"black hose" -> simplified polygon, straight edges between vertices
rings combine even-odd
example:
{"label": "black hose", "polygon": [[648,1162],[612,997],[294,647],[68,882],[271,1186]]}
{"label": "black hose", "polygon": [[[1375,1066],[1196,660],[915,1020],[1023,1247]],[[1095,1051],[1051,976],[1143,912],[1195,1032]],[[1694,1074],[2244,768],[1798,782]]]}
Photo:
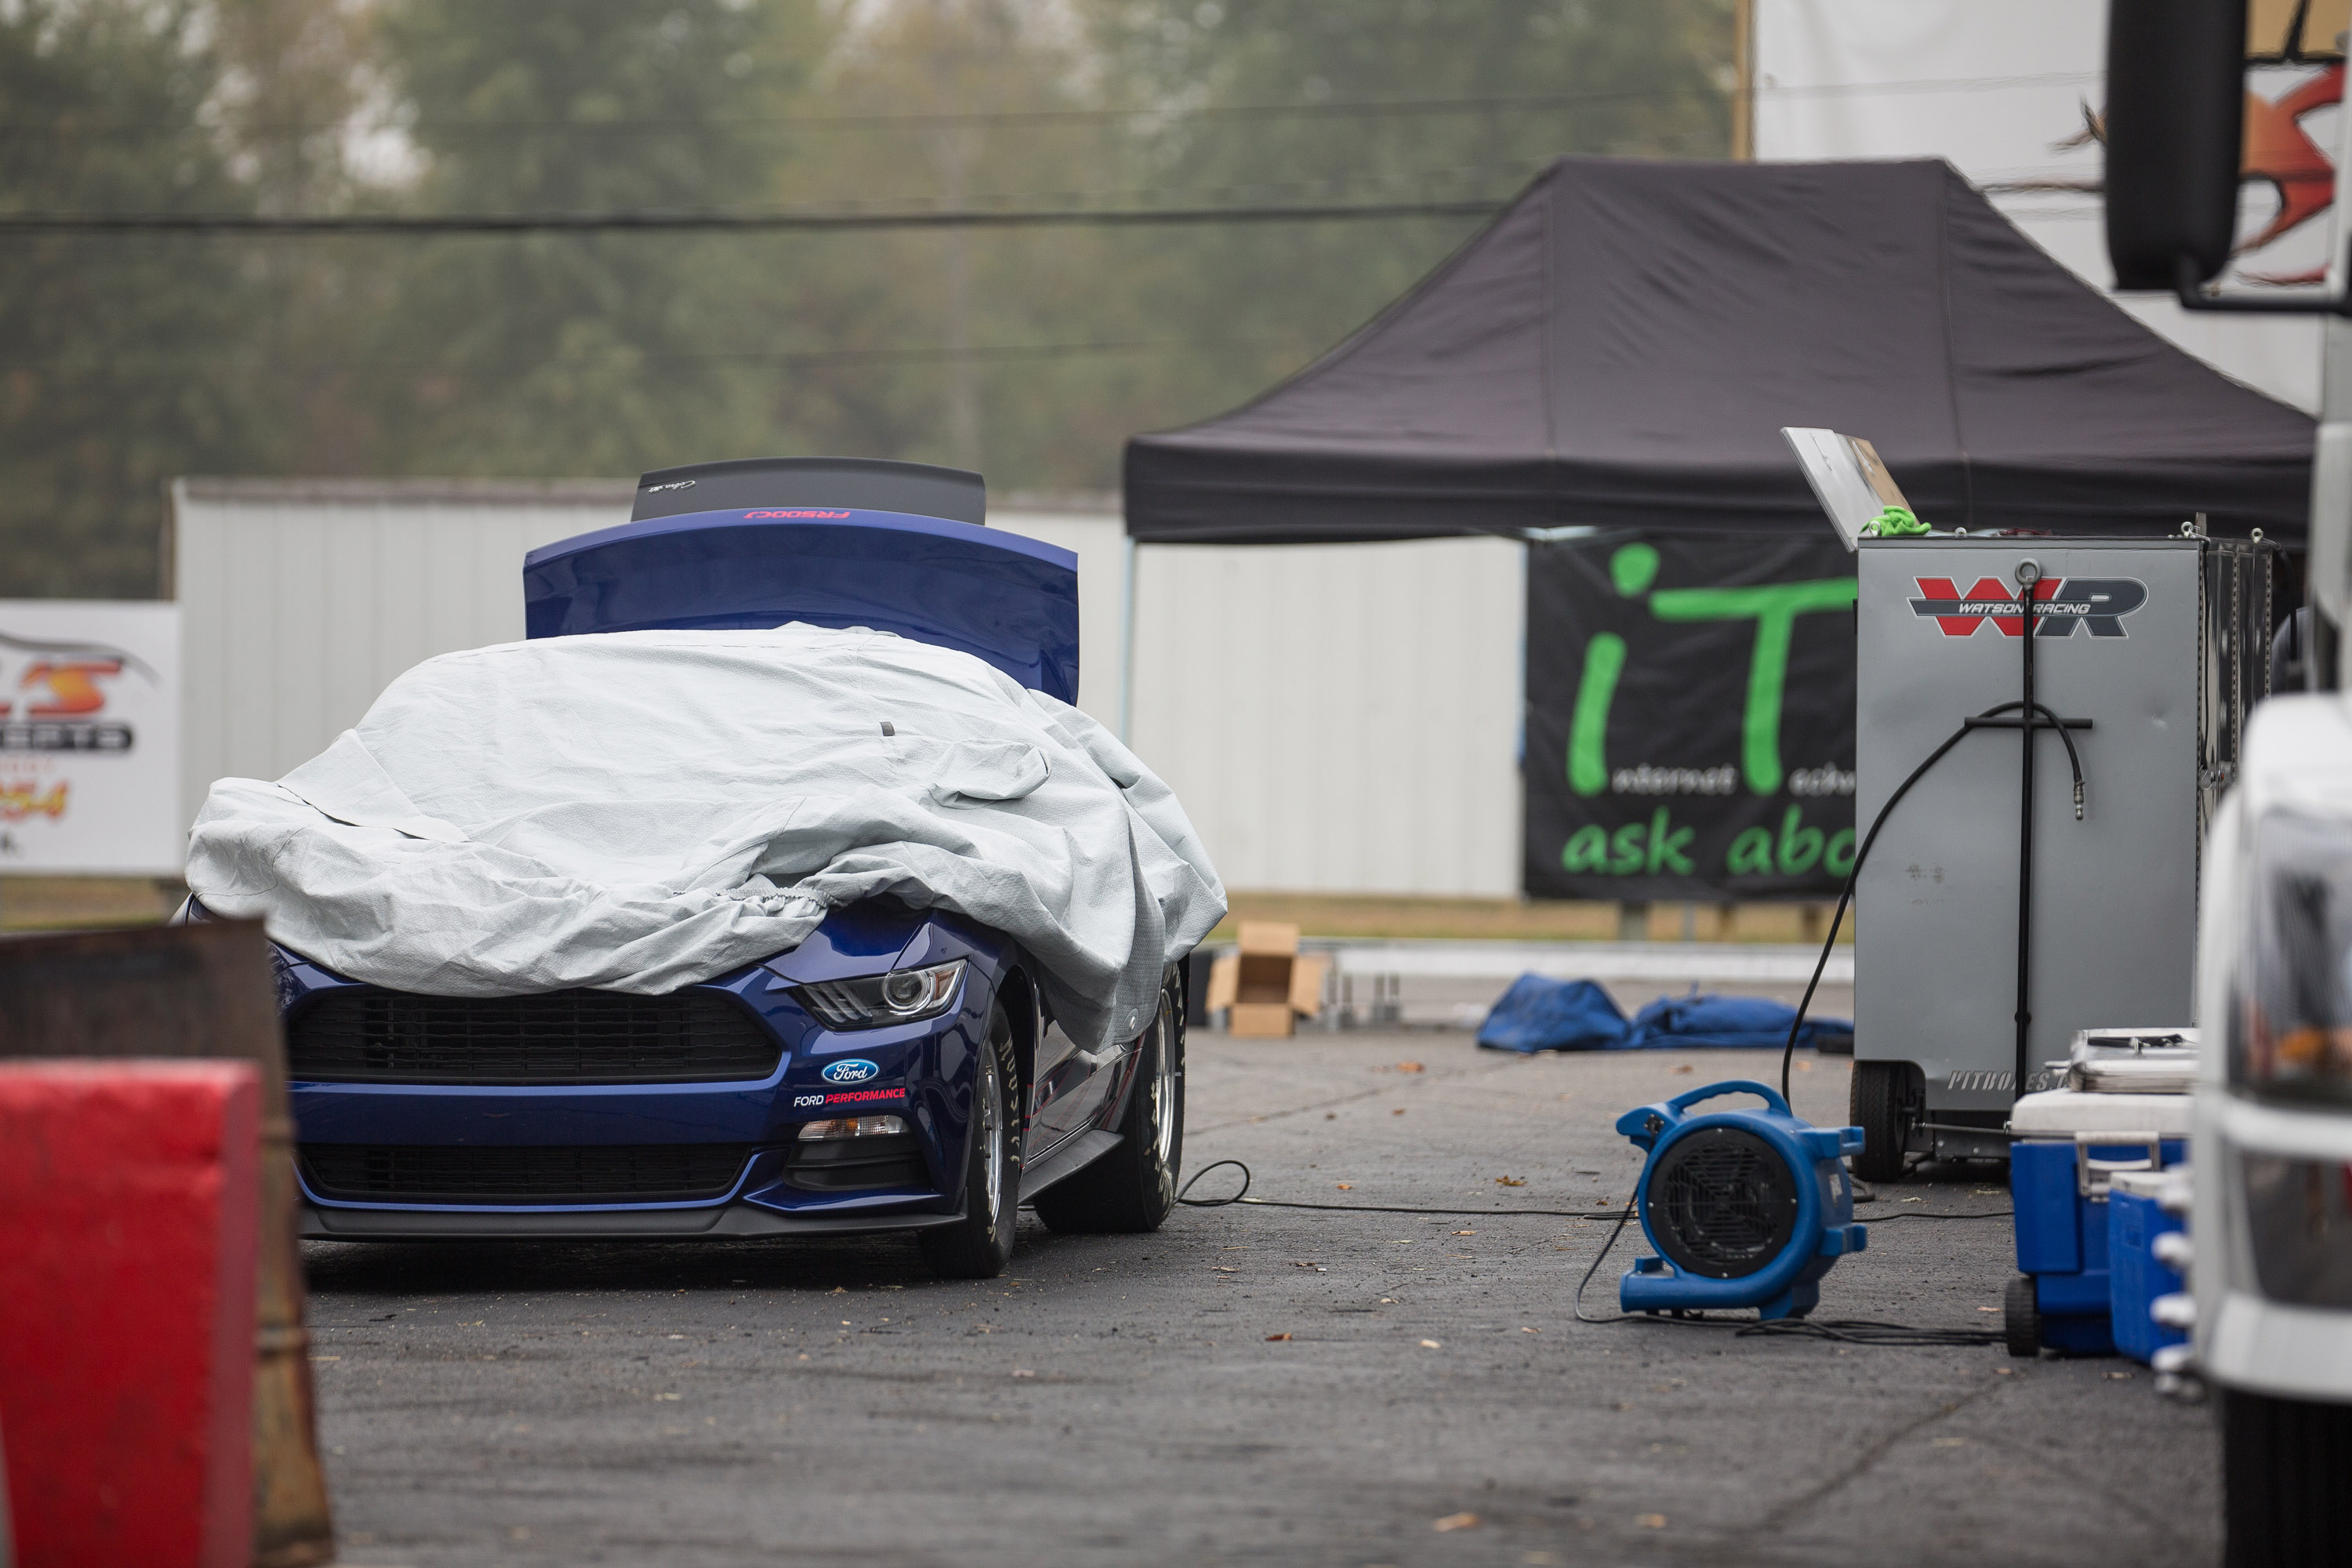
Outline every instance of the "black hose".
{"label": "black hose", "polygon": [[1887,816],[1920,778],[1976,728],[1966,722],[1916,766],[1880,809],[1864,837],[1842,889],[1827,938],[1790,1027],[1780,1069],[1780,1095],[1785,1103],[1790,1098],[1792,1057],[1795,1045],[1853,894],[1858,874]]}
{"label": "black hose", "polygon": [[[1969,733],[1980,729],[2001,727],[1990,722],[2024,706],[2021,702],[2001,703],[1969,718],[1908,775],[1878,811],[1862,842],[1844,882],[1827,938],[1789,1030],[1780,1068],[1780,1089],[1783,1101],[1789,1100],[1794,1047],[1854,891],[1861,868],[1887,816],[1918,780]],[[2091,726],[2089,721],[2065,721],[2037,701],[2032,710],[2058,732],[2066,747],[2074,779],[2076,820],[2084,816],[2084,783],[2079,754],[2070,731]],[[2039,725],[2021,716],[2010,721],[2023,731],[2027,747]]]}
{"label": "black hose", "polygon": [[[2063,720],[2047,706],[2037,701],[2033,706],[2036,713],[2058,732],[2066,748],[2073,775],[2076,820],[2083,820],[2084,816],[2084,775],[2079,754],[2071,733],[2074,730],[2093,728],[2093,721],[2086,720]],[[1965,721],[1971,728],[2009,728],[2021,726],[2021,720],[2004,720],[1998,717],[2023,705],[2018,702],[2007,702],[1996,706]]]}

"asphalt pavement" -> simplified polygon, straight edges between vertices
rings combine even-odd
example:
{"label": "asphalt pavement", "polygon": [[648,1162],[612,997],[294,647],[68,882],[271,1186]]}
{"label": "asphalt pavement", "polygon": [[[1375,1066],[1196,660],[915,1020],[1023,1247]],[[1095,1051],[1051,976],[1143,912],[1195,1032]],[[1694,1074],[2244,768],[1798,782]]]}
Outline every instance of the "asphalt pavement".
{"label": "asphalt pavement", "polygon": [[[930,1280],[905,1239],[703,1245],[307,1246],[320,1425],[346,1564],[373,1568],[460,1564],[949,1564],[2133,1563],[2139,1568],[2219,1561],[2218,1451],[2210,1412],[2158,1399],[2146,1371],[2120,1359],[2014,1363],[1999,1348],[1897,1348],[1738,1336],[1726,1326],[1576,1321],[1571,1300],[1612,1224],[1538,1212],[1612,1210],[1630,1194],[1639,1156],[1611,1127],[1622,1110],[1718,1079],[1773,1076],[1765,1053],[1651,1053],[1526,1058],[1480,1051],[1460,1032],[1353,1032],[1274,1042],[1193,1037],[1185,1165],[1245,1161],[1253,1196],[1341,1208],[1184,1207],[1155,1236],[1059,1237],[1026,1215],[1011,1275],[982,1285]],[[1819,1315],[1952,1329],[1996,1326],[2011,1230],[2009,1206],[1998,1167],[1956,1167],[1885,1189],[1862,1209],[1871,1244],[1829,1274]],[[1796,1109],[1822,1124],[1844,1121],[1846,1063],[1799,1057]],[[1592,1283],[1587,1311],[1612,1310],[1615,1278],[1644,1247],[1632,1226]],[[1239,1184],[1229,1166],[1192,1189],[1202,1198]]]}

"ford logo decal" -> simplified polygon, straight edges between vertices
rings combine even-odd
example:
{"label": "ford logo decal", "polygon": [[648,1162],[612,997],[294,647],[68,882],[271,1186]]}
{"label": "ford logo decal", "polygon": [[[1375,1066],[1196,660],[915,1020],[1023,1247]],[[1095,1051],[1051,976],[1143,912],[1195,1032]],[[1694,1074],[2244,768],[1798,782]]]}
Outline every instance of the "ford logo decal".
{"label": "ford logo decal", "polygon": [[826,1082],[838,1085],[863,1083],[878,1076],[880,1069],[875,1062],[862,1058],[845,1058],[832,1063],[823,1069],[821,1076]]}

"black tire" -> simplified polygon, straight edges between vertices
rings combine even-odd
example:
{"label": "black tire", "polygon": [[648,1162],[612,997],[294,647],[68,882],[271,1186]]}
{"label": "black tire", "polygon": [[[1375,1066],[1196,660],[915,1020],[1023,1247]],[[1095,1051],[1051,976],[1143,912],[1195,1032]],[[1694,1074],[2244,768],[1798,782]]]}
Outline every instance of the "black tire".
{"label": "black tire", "polygon": [[2005,1348],[2012,1357],[2030,1358],[2037,1356],[2041,1348],[2038,1290],[2033,1277],[2021,1274],[2012,1278],[2005,1287],[2003,1298],[2003,1325]]}
{"label": "black tire", "polygon": [[991,1011],[989,1039],[977,1062],[965,1164],[963,1215],[952,1226],[920,1232],[919,1246],[926,1266],[941,1278],[988,1279],[1001,1275],[1008,1265],[1014,1247],[1023,1127],[1015,1110],[1018,1078],[1010,1020],[1001,1005]]}
{"label": "black tire", "polygon": [[2226,1563],[2231,1568],[2289,1568],[2342,1563],[2352,1534],[2352,1491],[2343,1481],[2352,1470],[2352,1405],[2314,1403],[2225,1389],[2221,1398]]}
{"label": "black tire", "polygon": [[1034,1206],[1039,1217],[1055,1231],[1083,1234],[1142,1233],[1158,1229],[1173,1208],[1181,1158],[1184,1077],[1182,1025],[1177,999],[1164,992],[1157,1017],[1137,1043],[1137,1058],[1125,1110],[1117,1129],[1122,1138],[1118,1147],[1037,1196]]}
{"label": "black tire", "polygon": [[1850,1081],[1850,1121],[1864,1131],[1864,1149],[1853,1159],[1852,1169],[1855,1177],[1875,1184],[1901,1181],[1905,1173],[1908,1133],[1916,1115],[1908,1092],[1911,1072],[1907,1063],[1858,1060],[1853,1067]]}

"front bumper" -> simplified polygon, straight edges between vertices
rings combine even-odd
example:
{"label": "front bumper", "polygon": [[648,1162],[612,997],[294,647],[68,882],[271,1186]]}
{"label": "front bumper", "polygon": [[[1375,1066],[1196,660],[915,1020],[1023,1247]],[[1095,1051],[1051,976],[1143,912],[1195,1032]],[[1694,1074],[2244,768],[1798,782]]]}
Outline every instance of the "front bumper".
{"label": "front bumper", "polygon": [[[300,1149],[300,1233],[310,1239],[683,1237],[915,1230],[952,1224],[959,1215],[972,1084],[1003,967],[996,952],[935,920],[925,921],[906,952],[974,959],[954,1006],[936,1018],[870,1029],[827,1030],[798,1005],[792,989],[818,960],[840,967],[889,968],[892,954],[829,954],[821,942],[704,984],[756,1016],[781,1049],[764,1078],[711,1082],[577,1083],[291,1082],[289,1090]],[[792,1159],[799,1129],[809,1121],[887,1112],[906,1117],[909,1156],[885,1184],[850,1189],[806,1179]],[[732,1156],[731,1180],[711,1169],[688,1190],[657,1191],[658,1184],[567,1192],[539,1170],[549,1160],[604,1167],[646,1153],[689,1154],[699,1167]],[[288,954],[279,964],[279,996],[297,1032],[304,1005],[352,984]],[[482,1180],[462,1190],[413,1178],[415,1170],[527,1168],[528,1193]]]}

